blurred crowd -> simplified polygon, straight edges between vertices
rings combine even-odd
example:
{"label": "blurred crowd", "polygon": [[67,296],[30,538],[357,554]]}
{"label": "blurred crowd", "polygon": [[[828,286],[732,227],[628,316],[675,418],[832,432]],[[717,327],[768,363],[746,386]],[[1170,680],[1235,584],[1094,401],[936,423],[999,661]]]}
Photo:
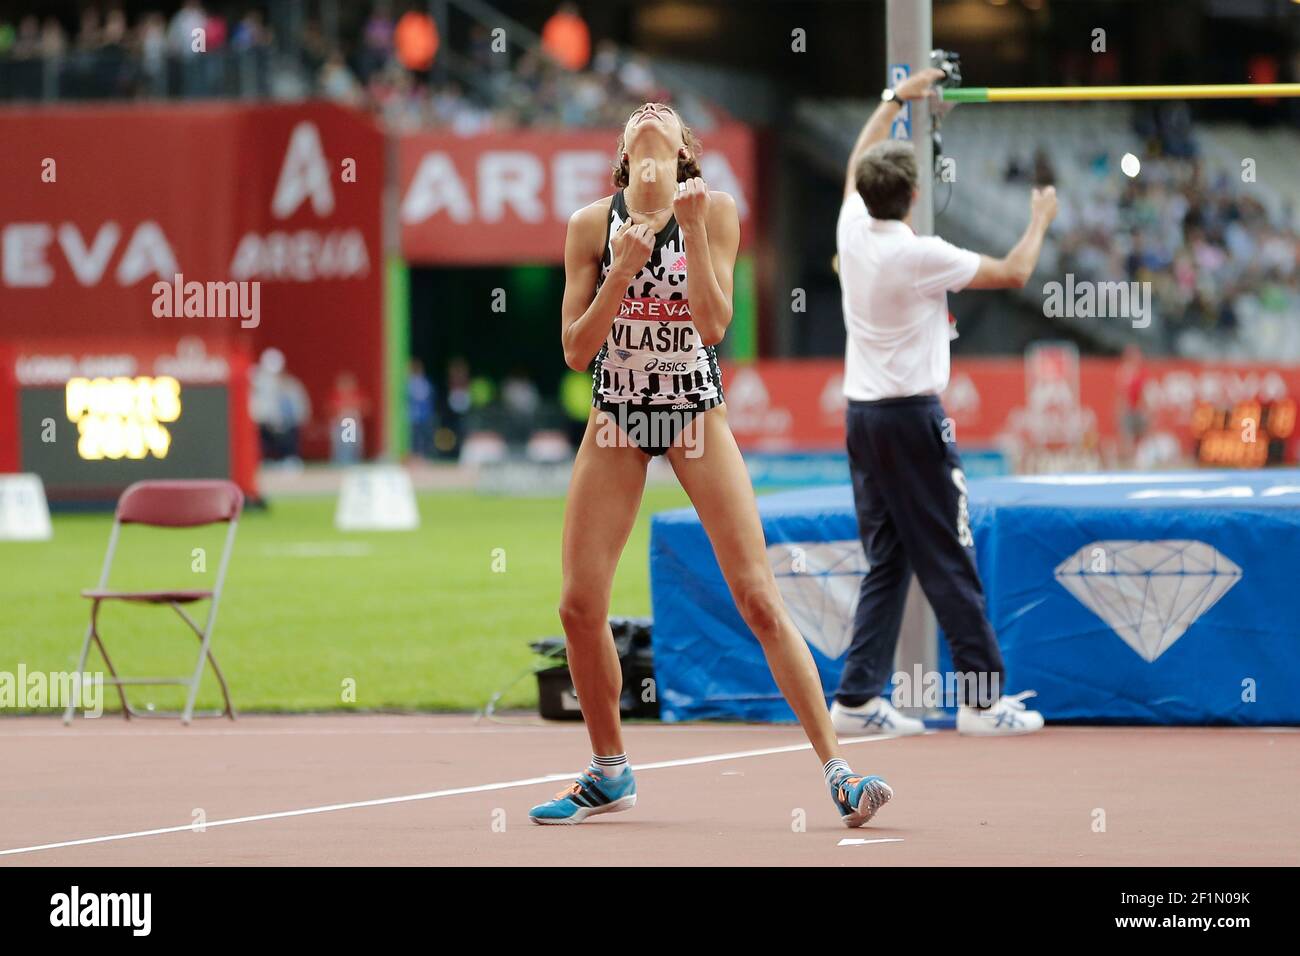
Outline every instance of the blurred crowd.
{"label": "blurred crowd", "polygon": [[[265,349],[249,373],[249,416],[258,428],[261,458],[266,465],[296,471],[303,466],[303,440],[328,436],[329,460],[336,465],[357,464],[365,458],[366,434],[375,412],[374,403],[362,388],[356,375],[347,369],[337,373],[321,409],[314,409],[308,390],[287,365],[284,352],[274,347]],[[410,359],[405,386],[410,456],[422,460],[458,457],[468,426],[484,416],[511,440],[522,444],[537,424],[541,401],[533,384],[520,376],[507,379],[500,400],[488,380],[471,381],[468,363],[459,356],[448,363],[445,393],[435,387],[419,358]]]}
{"label": "blurred crowd", "polygon": [[69,30],[56,16],[29,14],[20,18],[16,24],[0,23],[0,95],[10,99],[117,98],[230,95],[242,91],[269,96],[272,34],[259,10],[250,8],[237,15],[205,7],[199,0],[188,0],[169,17],[158,11],[143,12],[130,21],[120,6],[89,4],[82,8],[75,29]]}
{"label": "blurred crowd", "polygon": [[[0,22],[0,99],[219,97],[321,97],[373,110],[396,131],[440,126],[463,134],[524,127],[619,126],[641,102],[669,98],[646,59],[604,39],[593,45],[576,7],[562,3],[545,26],[542,44],[521,49],[479,24],[470,25],[467,48],[452,52],[423,12],[408,10],[399,16],[388,0],[371,3],[360,28],[331,40],[319,21],[307,17],[278,32],[262,10],[210,0],[188,0],[169,17],[156,10],[129,17],[119,5],[87,3],[72,30],[55,16],[25,15],[14,24]],[[709,126],[710,107],[697,99],[677,103],[693,125]]]}
{"label": "blurred crowd", "polygon": [[[1241,169],[1220,168],[1200,155],[1190,131],[1179,124],[1169,136],[1160,128],[1146,129],[1148,146],[1137,177],[1115,176],[1109,165],[1115,160],[1101,151],[1093,161],[1091,183],[1073,183],[1063,192],[1061,212],[1054,230],[1062,256],[1061,270],[1098,280],[1150,282],[1155,310],[1161,319],[1168,346],[1183,352],[1191,334],[1200,342],[1227,341],[1237,334],[1244,316],[1284,322],[1300,313],[1300,219],[1289,199],[1266,206],[1259,185],[1243,180]],[[1050,163],[1042,155],[1031,165],[1035,182],[1054,182]]]}
{"label": "blurred crowd", "polygon": [[[508,53],[493,52],[485,30],[477,28],[468,69],[462,71],[465,82],[453,77],[425,80],[391,60],[367,79],[365,94],[392,128],[403,130],[430,126],[448,128],[462,134],[525,127],[619,127],[642,102],[669,99],[644,56],[624,54],[613,42],[601,41],[587,69],[567,69],[536,47],[512,59]],[[690,122],[707,126],[708,111],[702,102],[677,102]]]}

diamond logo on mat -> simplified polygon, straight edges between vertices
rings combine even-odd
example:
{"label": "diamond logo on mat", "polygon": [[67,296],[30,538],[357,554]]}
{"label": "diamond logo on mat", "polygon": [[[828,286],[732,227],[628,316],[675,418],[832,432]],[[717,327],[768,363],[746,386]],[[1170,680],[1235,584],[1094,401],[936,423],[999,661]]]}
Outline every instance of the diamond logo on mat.
{"label": "diamond logo on mat", "polygon": [[1090,542],[1055,568],[1055,579],[1078,600],[1101,619],[1143,659],[1151,663],[1166,651],[1243,577],[1241,568],[1207,543],[1191,540],[1111,540]]}
{"label": "diamond logo on mat", "polygon": [[807,642],[832,660],[845,654],[852,640],[854,619],[861,580],[869,568],[861,544],[855,540],[791,542],[771,545],[766,550],[783,599],[796,625]]}

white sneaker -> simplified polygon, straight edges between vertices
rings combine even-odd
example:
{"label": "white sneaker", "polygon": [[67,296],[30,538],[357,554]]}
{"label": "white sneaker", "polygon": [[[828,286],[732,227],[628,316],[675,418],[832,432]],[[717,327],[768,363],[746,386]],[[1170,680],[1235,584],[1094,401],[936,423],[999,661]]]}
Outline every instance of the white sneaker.
{"label": "white sneaker", "polygon": [[1044,719],[1040,712],[1026,709],[1023,699],[1037,695],[1035,691],[1026,691],[1013,696],[1002,696],[992,707],[982,710],[962,705],[958,711],[956,726],[959,734],[984,736],[1019,735],[1039,731],[1044,725]]}
{"label": "white sneaker", "polygon": [[921,720],[903,715],[887,700],[881,697],[876,697],[857,707],[847,707],[836,701],[832,702],[831,713],[832,724],[837,733],[845,735],[888,735],[905,736],[925,733],[925,725]]}

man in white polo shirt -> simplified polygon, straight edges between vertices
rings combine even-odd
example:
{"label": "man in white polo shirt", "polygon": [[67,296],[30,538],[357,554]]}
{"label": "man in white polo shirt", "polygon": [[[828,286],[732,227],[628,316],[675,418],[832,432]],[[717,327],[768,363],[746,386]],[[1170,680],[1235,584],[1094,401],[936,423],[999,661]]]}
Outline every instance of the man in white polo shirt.
{"label": "man in white polo shirt", "polygon": [[831,714],[840,733],[920,733],[922,722],[901,715],[882,695],[890,677],[911,575],[915,573],[943,629],[965,696],[958,711],[957,730],[971,734],[1021,734],[1042,728],[1041,714],[1024,708],[1023,696],[1002,696],[1003,661],[988,618],[975,560],[964,474],[939,397],[949,380],[949,315],[945,295],[959,290],[1023,287],[1032,274],[1056,206],[1054,188],[1035,189],[1030,200],[1030,222],[1020,240],[1004,258],[996,259],[956,247],[935,236],[916,236],[911,227],[911,209],[919,193],[917,161],[911,143],[886,138],[903,101],[924,98],[943,73],[925,69],[882,94],[882,101],[860,134],[849,161],[837,231],[838,260],[847,335],[844,391],[848,400],[847,441],[859,529],[869,568],[861,587],[853,641]]}

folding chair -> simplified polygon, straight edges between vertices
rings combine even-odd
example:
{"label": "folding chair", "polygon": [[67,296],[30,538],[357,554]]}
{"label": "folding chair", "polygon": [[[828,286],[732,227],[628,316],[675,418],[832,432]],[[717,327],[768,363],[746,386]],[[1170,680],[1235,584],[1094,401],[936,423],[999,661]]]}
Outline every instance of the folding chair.
{"label": "folding chair", "polygon": [[[123,688],[128,685],[176,685],[188,687],[186,703],[180,718],[187,725],[194,715],[194,706],[205,659],[211,663],[225,701],[225,709],[199,715],[236,717],[227,686],[209,645],[244,497],[236,484],[222,480],[137,481],[126,489],[119,500],[98,587],[80,592],[91,601],[90,621],[84,640],[77,673],[84,673],[92,641],[98,648],[111,675],[106,682],[117,687],[125,718],[177,716],[176,712],[138,712],[130,706]],[[122,525],[129,524],[174,528],[190,528],[226,522],[229,526],[212,590],[117,591],[108,588],[109,576]],[[171,606],[197,636],[201,647],[193,674],[175,678],[130,678],[118,676],[98,631],[98,611],[105,600]],[[201,629],[181,606],[204,600],[210,600],[206,624]],[[70,724],[75,709],[71,701],[64,713],[64,724]]]}

